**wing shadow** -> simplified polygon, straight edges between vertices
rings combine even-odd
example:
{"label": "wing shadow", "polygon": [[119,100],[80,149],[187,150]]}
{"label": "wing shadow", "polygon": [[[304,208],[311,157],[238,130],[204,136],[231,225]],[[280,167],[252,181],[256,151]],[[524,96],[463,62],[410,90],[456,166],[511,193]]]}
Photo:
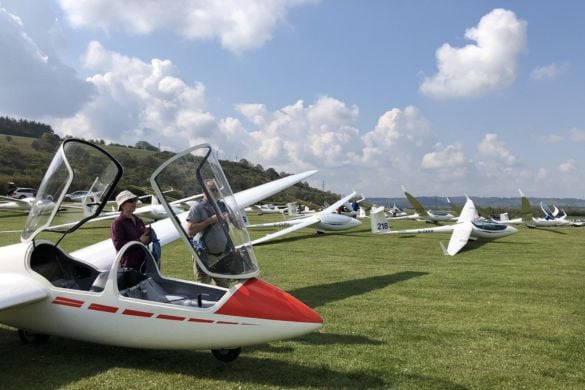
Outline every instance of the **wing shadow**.
{"label": "wing shadow", "polygon": [[[159,373],[191,377],[194,386],[203,386],[205,381],[214,380],[222,381],[226,386],[243,384],[253,387],[277,387],[296,388],[300,386],[321,388],[325,383],[336,384],[340,387],[346,387],[352,383],[369,388],[380,388],[386,385],[385,381],[380,377],[364,371],[354,370],[343,372],[328,368],[324,365],[297,364],[264,357],[246,356],[247,351],[254,352],[253,348],[244,348],[241,356],[235,361],[228,364],[217,361],[208,351],[171,351],[143,350],[99,345],[54,337],[45,345],[19,345],[15,332],[7,329],[0,329],[1,351],[11,358],[0,361],[0,382],[11,388],[57,388],[66,387],[105,373],[113,369],[122,368],[134,370],[136,375],[144,374],[144,378],[136,377],[132,385],[138,387],[152,385],[151,380]],[[290,351],[295,352],[295,343],[291,343]]]}
{"label": "wing shadow", "polygon": [[374,290],[380,289],[390,285],[429,274],[426,272],[405,271],[396,273],[359,279],[354,279],[322,285],[306,287],[288,291],[293,295],[309,306],[313,308],[332,302],[344,299],[352,296],[364,294]]}

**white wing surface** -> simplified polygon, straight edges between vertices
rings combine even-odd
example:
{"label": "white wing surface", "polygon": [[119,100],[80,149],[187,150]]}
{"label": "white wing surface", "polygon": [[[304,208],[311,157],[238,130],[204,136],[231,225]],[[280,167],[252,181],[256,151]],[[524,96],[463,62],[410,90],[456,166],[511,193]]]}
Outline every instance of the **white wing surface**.
{"label": "white wing surface", "polygon": [[457,222],[470,222],[478,218],[478,214],[475,206],[473,201],[469,198],[467,198],[467,200],[461,211],[459,216],[457,220]]}
{"label": "white wing surface", "polygon": [[415,234],[438,233],[448,233],[453,231],[456,225],[446,225],[442,226],[438,226],[430,228],[413,229],[399,230],[391,230],[384,233],[386,234],[412,235]]}
{"label": "white wing surface", "polygon": [[299,218],[291,220],[286,220],[278,222],[266,223],[247,225],[246,227],[249,229],[259,228],[276,227],[289,227],[303,222],[306,217],[301,217],[303,218]]}
{"label": "white wing surface", "polygon": [[[250,206],[283,190],[299,182],[316,173],[316,169],[302,173],[290,176],[257,186],[234,194],[236,202],[241,209]],[[105,270],[109,269],[115,257],[116,253],[112,242],[110,238],[71,253],[72,256],[85,260],[100,269]],[[179,238],[179,234],[169,218],[155,222],[151,226],[155,231],[160,242],[160,245],[163,246]],[[184,222],[189,212],[185,212],[176,216]]]}
{"label": "white wing surface", "polygon": [[454,226],[454,229],[449,242],[447,249],[447,253],[452,256],[456,254],[466,245],[468,241],[472,231],[472,227],[470,223],[462,223]]}
{"label": "white wing surface", "polygon": [[0,276],[0,310],[37,301],[49,296],[46,289],[32,278],[20,274],[12,273],[2,273]]}
{"label": "white wing surface", "polygon": [[252,241],[252,245],[254,245],[268,241],[282,236],[303,228],[308,227],[317,223],[321,220],[315,216],[311,216],[300,220],[299,219],[297,224],[294,225],[274,233],[268,234],[261,238],[256,240]]}
{"label": "white wing surface", "polygon": [[307,178],[318,172],[317,170],[313,170],[289,176],[245,190],[239,192],[235,194],[236,202],[239,208],[243,209],[246,207],[251,206]]}
{"label": "white wing surface", "polygon": [[325,214],[335,212],[336,209],[343,205],[357,194],[356,193],[355,191],[350,194],[336,202],[330,206],[320,212],[320,214]]}
{"label": "white wing surface", "polygon": [[0,200],[1,200],[9,202],[14,202],[20,204],[21,204],[24,206],[29,206],[30,208],[30,203],[24,200],[10,197],[8,196],[0,195]]}

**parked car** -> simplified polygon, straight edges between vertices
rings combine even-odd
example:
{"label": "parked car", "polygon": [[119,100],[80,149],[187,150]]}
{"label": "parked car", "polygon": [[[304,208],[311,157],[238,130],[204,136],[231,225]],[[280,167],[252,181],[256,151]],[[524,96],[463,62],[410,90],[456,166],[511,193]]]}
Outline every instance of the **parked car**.
{"label": "parked car", "polygon": [[22,188],[16,187],[18,188],[11,188],[8,193],[7,195],[12,197],[14,198],[21,199],[31,197],[31,198],[36,196],[36,190],[31,188]]}
{"label": "parked car", "polygon": [[73,202],[82,202],[85,197],[88,196],[89,192],[87,191],[83,191],[79,190],[81,191],[75,191],[71,193],[66,194],[64,198],[64,201]]}

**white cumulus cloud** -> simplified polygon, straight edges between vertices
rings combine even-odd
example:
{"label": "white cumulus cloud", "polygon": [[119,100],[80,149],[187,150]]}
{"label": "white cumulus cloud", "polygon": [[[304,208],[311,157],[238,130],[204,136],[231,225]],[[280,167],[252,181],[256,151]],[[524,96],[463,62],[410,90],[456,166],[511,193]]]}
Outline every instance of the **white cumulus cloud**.
{"label": "white cumulus cloud", "polygon": [[531,78],[535,80],[553,79],[557,77],[562,73],[568,68],[568,64],[559,64],[553,63],[548,65],[540,67],[536,67],[531,73]]}
{"label": "white cumulus cloud", "polygon": [[433,98],[460,98],[480,96],[494,90],[508,86],[515,80],[518,57],[526,46],[527,34],[527,22],[518,19],[512,11],[501,9],[495,9],[481,18],[477,26],[466,30],[465,35],[467,39],[476,42],[460,48],[453,47],[447,43],[443,44],[436,52],[438,73],[432,77],[426,78],[419,88],[422,93]]}
{"label": "white cumulus cloud", "polygon": [[178,69],[168,60],[154,59],[148,62],[107,50],[98,42],[94,41],[89,44],[84,57],[85,67],[90,71],[97,72],[86,80],[95,87],[97,92],[93,99],[72,117],[56,122],[55,127],[59,132],[75,136],[104,139],[125,144],[133,144],[139,140],[146,140],[156,145],[160,142],[163,146],[172,147],[184,146],[187,139],[190,144],[212,134],[217,127],[215,117],[206,110],[205,88],[202,83],[187,84],[181,79]]}
{"label": "white cumulus cloud", "polygon": [[158,0],[127,0],[123,1],[111,0],[58,0],[71,24],[76,27],[101,29],[105,31],[124,30],[133,34],[149,34],[156,31],[170,31],[185,39],[219,39],[223,47],[233,52],[238,52],[259,48],[272,38],[273,32],[279,23],[285,21],[287,13],[290,8],[308,3],[314,3],[316,0],[215,0],[211,1],[177,0],[168,1]]}
{"label": "white cumulus cloud", "polygon": [[577,169],[575,160],[574,159],[570,159],[564,162],[565,163],[560,164],[558,168],[560,172],[565,173],[569,173],[574,171]]}
{"label": "white cumulus cloud", "polygon": [[[5,8],[0,7],[0,45],[2,52],[0,59],[0,114],[37,118],[48,116],[68,116],[76,112],[83,103],[88,100],[93,90],[90,84],[78,78],[75,71],[61,62],[57,55],[58,50],[54,46],[55,20],[51,13],[46,9],[46,4],[40,2],[32,6],[27,2],[2,2]],[[36,6],[38,13],[26,12]]]}
{"label": "white cumulus cloud", "polygon": [[478,146],[478,155],[484,159],[489,159],[495,161],[500,162],[508,166],[513,165],[517,162],[517,158],[510,151],[506,146],[504,142],[499,139],[497,134],[491,133],[487,133],[484,137],[480,144]]}
{"label": "white cumulus cloud", "polygon": [[460,167],[465,164],[465,155],[460,144],[456,145],[448,145],[444,146],[440,143],[437,143],[434,147],[433,151],[424,155],[422,159],[421,166],[424,169],[439,169]]}

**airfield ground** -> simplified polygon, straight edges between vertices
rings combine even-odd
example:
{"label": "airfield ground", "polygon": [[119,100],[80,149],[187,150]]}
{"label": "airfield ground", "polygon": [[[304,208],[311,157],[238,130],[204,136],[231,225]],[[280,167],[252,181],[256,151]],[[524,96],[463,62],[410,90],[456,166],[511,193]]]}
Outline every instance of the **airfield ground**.
{"label": "airfield ground", "polygon": [[[386,388],[390,387],[452,389],[520,388],[585,389],[585,228],[565,228],[549,231],[520,228],[520,233],[489,243],[473,242],[455,257],[443,257],[438,240],[448,243],[448,235],[430,234],[415,237],[375,236],[370,233],[367,218],[363,225],[347,233],[316,235],[308,229],[257,247],[256,252],[264,279],[288,291],[316,310],[325,320],[324,327],[318,332],[294,339],[244,348],[239,358],[230,364],[219,363],[208,351],[155,351],[110,347],[52,337],[46,345],[21,345],[14,329],[0,325],[0,383],[2,388],[66,388],[70,389],[121,388]],[[191,259],[178,241],[163,249],[162,273],[192,280]],[[109,236],[108,222],[81,231],[63,243],[65,248],[73,249]],[[21,229],[23,217],[0,217],[0,230]],[[17,233],[0,233],[0,245],[18,242]],[[278,216],[252,216],[253,222],[278,220]],[[414,222],[395,222],[396,228],[421,226]],[[252,232],[256,239],[269,231]]]}

